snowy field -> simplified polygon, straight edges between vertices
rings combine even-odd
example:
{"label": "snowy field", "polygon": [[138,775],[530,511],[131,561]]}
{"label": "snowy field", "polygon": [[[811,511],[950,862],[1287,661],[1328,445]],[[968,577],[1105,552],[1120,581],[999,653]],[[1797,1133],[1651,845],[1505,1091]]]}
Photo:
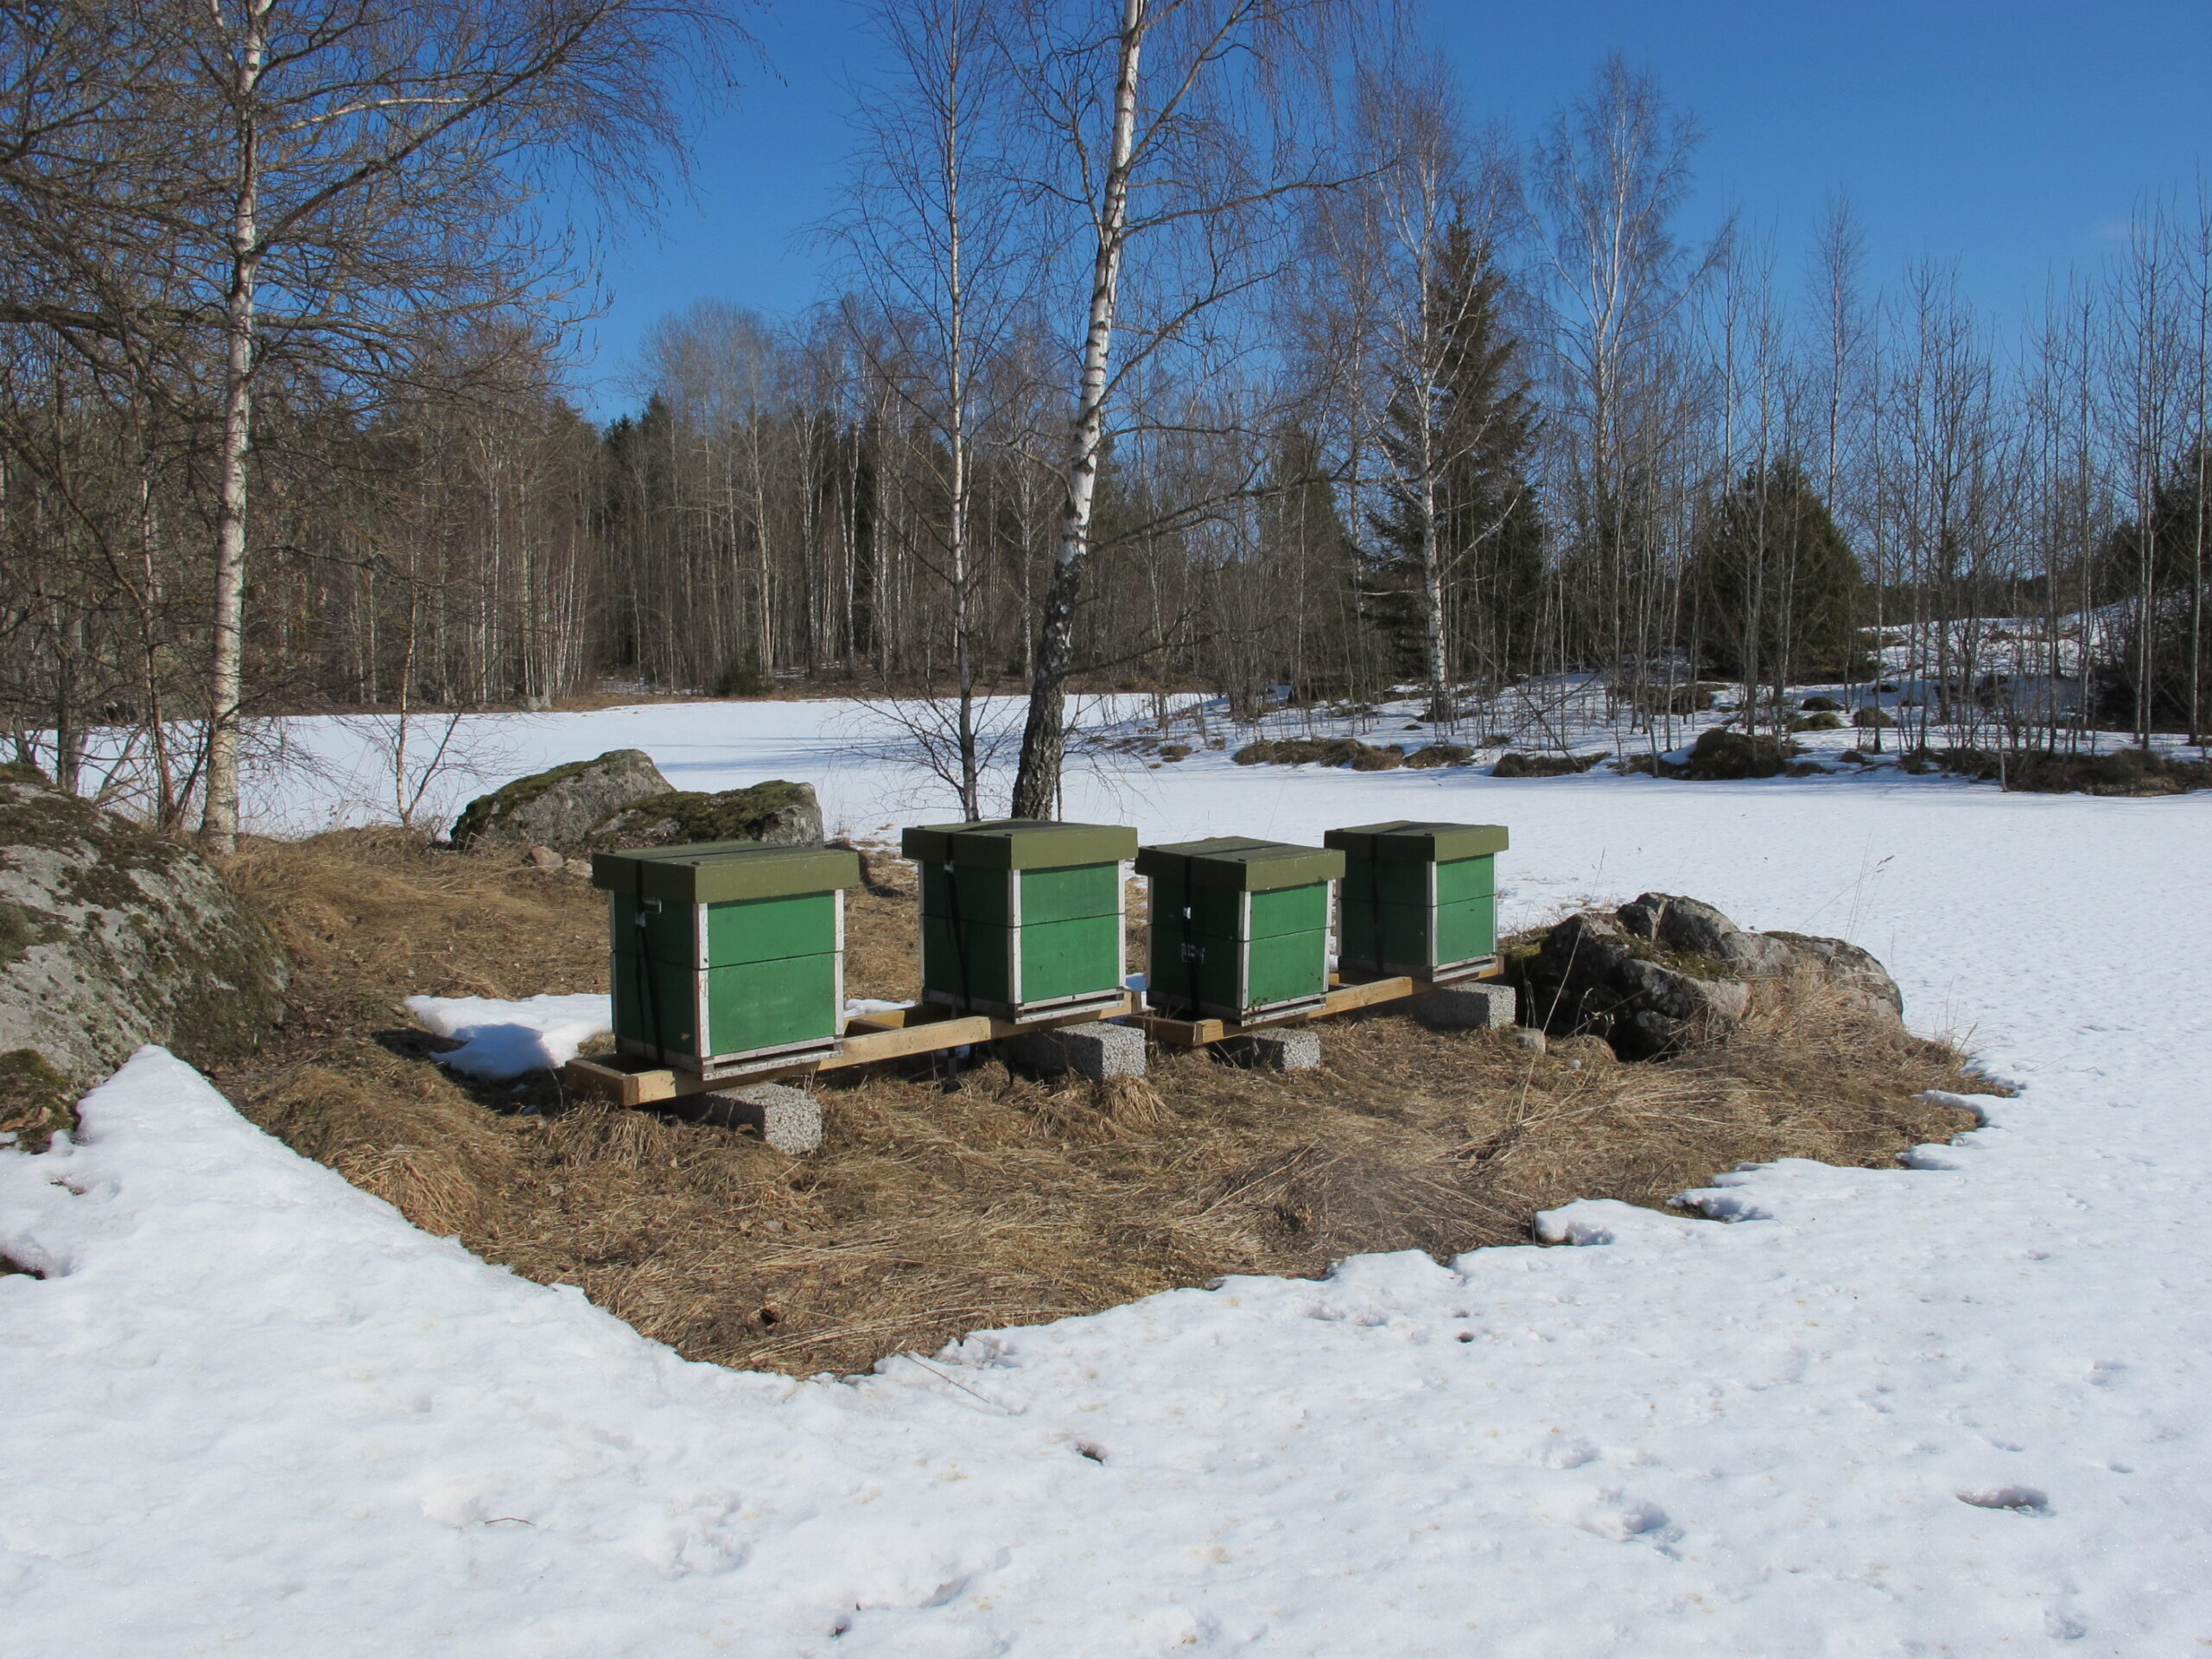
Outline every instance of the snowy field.
{"label": "snowy field", "polygon": [[[1655,888],[1712,899],[1747,925],[1850,936],[1890,963],[1921,1029],[1955,1031],[2019,1096],[1978,1100],[1989,1127],[1880,1173],[1795,1162],[1723,1176],[1694,1200],[1713,1221],[1584,1203],[1547,1218],[1567,1247],[1354,1258],[1326,1282],[1240,1280],[885,1364],[875,1376],[798,1382],[686,1363],[568,1293],[487,1267],[251,1128],[180,1063],[149,1050],[86,1103],[82,1142],[40,1159],[0,1152],[0,1252],[48,1275],[0,1280],[0,1656],[890,1656],[910,1659],[1240,1653],[1329,1656],[2177,1655],[2212,1649],[2212,1251],[2203,1222],[2212,1180],[2212,796],[2138,801],[2014,795],[1932,777],[1695,785],[1605,775],[1504,782],[1471,772],[1243,768],[1205,751],[1178,765],[1077,777],[1068,816],[1123,818],[1154,839],[1228,832],[1311,839],[1332,824],[1409,816],[1506,823],[1509,921]],[[620,746],[645,747],[680,788],[812,779],[832,827],[868,837],[946,812],[904,771],[860,752],[856,717],[830,704],[688,705],[493,722],[502,775]],[[317,787],[258,804],[264,828],[342,819],[346,731],[301,732],[332,760]]]}
{"label": "snowy field", "polygon": [[[886,835],[918,817],[942,817],[951,795],[918,765],[913,740],[867,704],[810,700],[746,703],[666,702],[577,714],[418,715],[404,734],[389,716],[328,716],[257,722],[249,737],[246,828],[278,836],[402,817],[442,835],[466,800],[516,776],[613,747],[645,747],[676,789],[715,791],[781,775],[817,783],[832,835]],[[1192,761],[1166,763],[1202,772],[1254,739],[1351,738],[1411,753],[1433,742],[1462,746],[1485,772],[1504,750],[1640,757],[1656,750],[1679,761],[1704,729],[1740,721],[1740,688],[1725,686],[1711,709],[1644,723],[1609,695],[1601,678],[1580,673],[1523,681],[1442,725],[1423,720],[1425,699],[1408,686],[1378,706],[1275,708],[1248,724],[1230,723],[1224,700],[1186,694],[1084,697],[1072,704],[1078,735],[1069,795],[1114,817],[1141,817],[1152,754],[1168,743],[1198,752]],[[1800,731],[1794,739],[1807,761],[1843,779],[1898,781],[1897,761],[1919,741],[2003,747],[2007,740],[1994,716],[1963,701],[1952,709],[1960,723],[1923,728],[1925,704],[1941,701],[1929,683],[1899,677],[1885,686],[1805,683],[1790,690],[1791,705],[1814,696],[1840,709],[1839,729]],[[1023,703],[1003,696],[980,701],[984,750],[1008,764],[1018,744]],[[116,798],[128,802],[143,791],[137,755],[105,753],[96,739],[92,780],[112,775]],[[2021,678],[2013,695],[2069,708],[2078,684]],[[2152,747],[2176,760],[2202,759],[2182,737],[2159,734]],[[2134,741],[2123,732],[2089,733],[2088,747],[2106,753]],[[1893,724],[1878,733],[1850,723],[1859,708],[1877,709]],[[1003,802],[1010,780],[1001,764],[997,795]],[[180,730],[176,747],[188,749],[193,734]]]}

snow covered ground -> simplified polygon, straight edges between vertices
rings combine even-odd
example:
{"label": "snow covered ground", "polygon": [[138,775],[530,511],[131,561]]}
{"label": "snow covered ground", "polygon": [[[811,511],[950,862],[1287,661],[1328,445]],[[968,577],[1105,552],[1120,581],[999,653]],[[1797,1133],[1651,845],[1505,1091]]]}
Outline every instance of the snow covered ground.
{"label": "snow covered ground", "polygon": [[[868,706],[826,699],[741,703],[703,701],[619,707],[587,714],[497,714],[416,719],[405,746],[397,744],[390,716],[303,717],[263,723],[250,758],[245,827],[264,834],[297,835],[341,824],[393,822],[404,799],[416,824],[442,835],[465,801],[516,776],[613,748],[645,747],[676,788],[711,791],[779,776],[816,782],[832,834],[880,835],[920,817],[941,817],[950,795],[913,761],[912,741]],[[1410,694],[1354,713],[1344,708],[1275,709],[1244,726],[1227,721],[1224,700],[1179,693],[1165,699],[1166,724],[1150,696],[1080,699],[1075,715],[1086,736],[1069,796],[1115,816],[1131,816],[1152,792],[1145,773],[1177,766],[1201,773],[1254,738],[1352,737],[1412,752],[1436,741],[1472,749],[1471,766],[1486,772],[1505,749],[1642,756],[1656,747],[1679,760],[1704,729],[1737,718],[1738,688],[1725,688],[1713,709],[1659,721],[1656,734],[1638,725],[1594,676],[1573,675],[1525,681],[1446,726],[1422,721],[1423,698]],[[1919,741],[1921,705],[1936,695],[1920,682],[1897,680],[1886,692],[1863,685],[1808,684],[1793,689],[1792,702],[1821,696],[1842,705],[1841,729],[1797,734],[1805,757],[1842,778],[1896,782],[1902,752]],[[1018,700],[990,697],[982,702],[987,747],[1010,757],[1021,721]],[[1930,729],[1931,743],[2003,744],[2002,731],[1984,723]],[[1852,728],[1850,711],[1864,704],[1880,708],[1897,725],[1878,733]],[[2199,758],[2178,736],[2158,736],[2153,746],[2177,759]],[[1169,743],[1198,752],[1189,760],[1152,765],[1157,748]],[[2094,748],[2106,753],[2133,742],[2125,733],[2095,733]],[[1837,759],[1853,748],[1863,753],[1847,766]],[[1462,784],[1467,766],[1446,768]]]}
{"label": "snow covered ground", "polygon": [[[1325,1282],[1241,1280],[885,1364],[876,1376],[793,1382],[683,1363],[585,1303],[482,1264],[252,1129],[178,1062],[149,1051],[87,1103],[82,1143],[39,1159],[0,1152],[0,1252],[48,1275],[0,1279],[0,1656],[695,1655],[1129,1656],[1192,1652],[1385,1656],[2177,1655],[2212,1648],[2212,1254],[2202,1224],[2211,1173],[2212,800],[2011,796],[1937,778],[1690,785],[1607,775],[1506,782],[1472,773],[1238,768],[1205,751],[1179,764],[1075,780],[1069,816],[1122,817],[1153,838],[1231,832],[1311,838],[1330,824],[1406,816],[1505,822],[1510,918],[1653,887],[1713,899],[1748,925],[1849,935],[1891,963],[1923,1028],[1957,1028],[2020,1095],[1981,1100],[1990,1127],[1881,1173],[1792,1163],[1721,1177],[1699,1202],[1729,1224],[1586,1203],[1551,1217],[1550,1232],[1586,1247],[1355,1258]],[[819,704],[697,705],[515,721],[510,770],[637,744],[683,785],[813,778],[833,825],[864,835],[941,813]],[[264,823],[330,804],[264,801]]]}

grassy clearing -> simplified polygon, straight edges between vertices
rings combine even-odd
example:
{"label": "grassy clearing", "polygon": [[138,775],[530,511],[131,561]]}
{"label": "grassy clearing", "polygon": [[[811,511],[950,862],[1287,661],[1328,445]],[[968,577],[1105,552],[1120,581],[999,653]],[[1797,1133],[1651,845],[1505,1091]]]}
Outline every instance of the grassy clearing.
{"label": "grassy clearing", "polygon": [[[1495,1034],[1435,1034],[1386,1011],[1329,1022],[1324,1071],[1288,1076],[1236,1071],[1201,1052],[1158,1055],[1149,1079],[1096,1088],[1024,1077],[987,1058],[957,1071],[931,1061],[823,1080],[828,1138],[819,1154],[791,1160],[739,1133],[567,1102],[550,1077],[493,1090],[462,1087],[429,1058],[439,1042],[411,1029],[397,1001],[410,992],[510,996],[605,986],[602,900],[579,879],[498,859],[444,853],[393,832],[350,832],[248,848],[232,874],[267,910],[298,960],[294,1018],[276,1046],[217,1077],[249,1116],[437,1231],[538,1281],[573,1283],[642,1331],[698,1359],[800,1373],[855,1370],[900,1349],[928,1351],[969,1330],[1077,1314],[1228,1273],[1315,1274],[1351,1252],[1417,1247],[1439,1255],[1527,1239],[1533,1212],[1585,1195],[1653,1205],[1738,1162],[1790,1156],[1885,1166],[1904,1147],[1968,1128],[1967,1116],[1913,1098],[1920,1090],[1973,1087],[1953,1050],[1901,1036],[1812,982],[1763,987],[1749,1022],[1725,1046],[1661,1065],[1620,1065],[1596,1039],[1573,1039],[1534,1057]],[[855,995],[911,995],[915,951],[910,866],[880,854],[850,904],[849,988]]]}

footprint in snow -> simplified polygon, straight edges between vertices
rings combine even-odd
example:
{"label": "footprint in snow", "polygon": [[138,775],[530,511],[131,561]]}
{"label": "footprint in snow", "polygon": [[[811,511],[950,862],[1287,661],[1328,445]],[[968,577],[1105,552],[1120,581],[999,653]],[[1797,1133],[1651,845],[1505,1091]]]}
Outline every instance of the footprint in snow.
{"label": "footprint in snow", "polygon": [[1576,1523],[1588,1532],[1616,1542],[1644,1540],[1662,1541],[1680,1535],[1666,1512],[1656,1504],[1615,1493],[1604,1493]]}
{"label": "footprint in snow", "polygon": [[1608,1541],[1650,1543],[1663,1549],[1681,1536],[1681,1529],[1658,1504],[1613,1488],[1585,1486],[1556,1491],[1540,1501],[1538,1508],[1547,1519],[1565,1522]]}
{"label": "footprint in snow", "polygon": [[1961,1491],[1955,1494],[1961,1502],[1981,1509],[2039,1516],[2050,1514],[2048,1497],[2042,1490],[2027,1485],[2005,1484],[1981,1490]]}

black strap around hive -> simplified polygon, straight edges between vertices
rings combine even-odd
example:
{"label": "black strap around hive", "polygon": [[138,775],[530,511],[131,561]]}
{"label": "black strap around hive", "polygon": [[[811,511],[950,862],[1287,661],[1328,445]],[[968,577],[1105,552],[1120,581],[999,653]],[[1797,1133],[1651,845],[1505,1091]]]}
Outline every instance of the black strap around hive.
{"label": "black strap around hive", "polygon": [[634,880],[633,921],[636,945],[639,1011],[650,1033],[656,1065],[665,1070],[667,1063],[652,957],[648,934],[648,914],[645,889],[643,861],[633,861]]}
{"label": "black strap around hive", "polygon": [[[955,862],[948,857],[941,866],[946,887],[948,914],[961,1008],[964,1011],[970,1007],[970,980],[968,960],[968,942],[959,895],[959,886]],[[1018,879],[1011,872],[1009,880]]]}
{"label": "black strap around hive", "polygon": [[1194,861],[1185,856],[1181,861],[1183,899],[1181,908],[1182,934],[1181,953],[1185,972],[1186,988],[1186,1007],[1192,1020],[1199,1016],[1201,1006],[1198,987],[1198,965],[1203,957],[1203,947],[1197,943],[1192,900]]}
{"label": "black strap around hive", "polygon": [[1383,936],[1380,875],[1381,859],[1378,840],[1370,839],[1367,861],[1370,868],[1370,930],[1369,969],[1378,979],[1388,972],[1383,954]]}

